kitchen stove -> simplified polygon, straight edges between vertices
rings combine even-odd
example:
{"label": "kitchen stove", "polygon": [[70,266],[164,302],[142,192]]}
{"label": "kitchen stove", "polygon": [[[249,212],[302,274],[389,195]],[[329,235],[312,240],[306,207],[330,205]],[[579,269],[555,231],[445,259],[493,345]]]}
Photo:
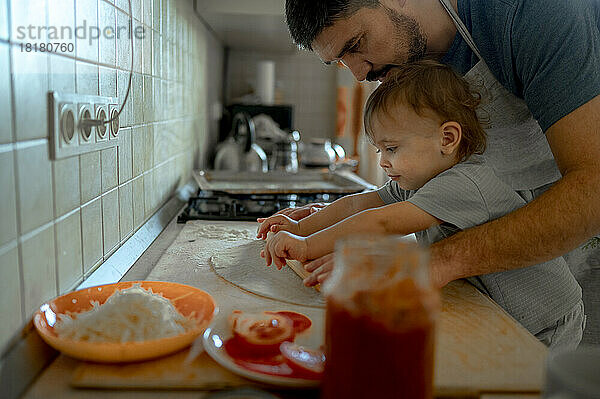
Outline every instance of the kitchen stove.
{"label": "kitchen stove", "polygon": [[186,207],[178,217],[178,223],[185,223],[189,220],[225,220],[254,221],[259,217],[269,216],[280,210],[291,207],[297,207],[316,202],[331,202],[345,195],[341,193],[313,193],[291,194],[233,194],[220,191],[211,191],[199,190],[196,196],[189,199]]}

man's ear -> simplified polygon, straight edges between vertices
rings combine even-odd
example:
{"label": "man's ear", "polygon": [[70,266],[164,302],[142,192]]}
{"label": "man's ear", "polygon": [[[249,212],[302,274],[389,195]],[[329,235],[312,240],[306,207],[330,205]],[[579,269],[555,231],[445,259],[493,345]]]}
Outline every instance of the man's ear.
{"label": "man's ear", "polygon": [[441,135],[441,150],[442,154],[447,155],[454,155],[459,145],[462,138],[462,129],[461,125],[457,122],[453,121],[448,121],[441,125],[440,129]]}

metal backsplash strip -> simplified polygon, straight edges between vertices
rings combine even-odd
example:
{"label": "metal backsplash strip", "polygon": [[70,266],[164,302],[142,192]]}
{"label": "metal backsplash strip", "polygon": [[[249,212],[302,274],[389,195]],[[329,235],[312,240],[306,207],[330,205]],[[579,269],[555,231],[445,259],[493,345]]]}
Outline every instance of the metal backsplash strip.
{"label": "metal backsplash strip", "polygon": [[[41,372],[56,358],[59,353],[43,342],[35,330],[31,320],[13,340],[0,359],[0,396],[4,399],[11,399],[20,397]],[[171,197],[158,211],[85,281],[77,289],[91,286],[118,282],[129,270],[181,210],[185,203],[176,197]]]}

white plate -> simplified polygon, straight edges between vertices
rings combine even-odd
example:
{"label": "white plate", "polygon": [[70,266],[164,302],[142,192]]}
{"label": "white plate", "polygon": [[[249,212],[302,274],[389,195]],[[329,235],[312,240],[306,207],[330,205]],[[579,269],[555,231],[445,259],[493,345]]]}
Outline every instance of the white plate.
{"label": "white plate", "polygon": [[[235,363],[234,359],[229,356],[224,348],[224,344],[226,340],[232,337],[232,333],[228,321],[229,314],[224,313],[214,319],[213,323],[205,330],[203,337],[203,344],[206,351],[217,363],[229,370],[243,377],[265,384],[282,387],[296,387],[305,388],[318,387],[321,382],[314,380],[276,376],[257,372],[249,370],[240,366]],[[319,348],[323,343],[323,310],[316,309],[306,312],[302,311],[298,311],[310,318],[313,324],[308,330],[298,335],[294,342],[301,345],[313,348]],[[264,309],[270,311],[297,311],[291,307],[286,309]]]}

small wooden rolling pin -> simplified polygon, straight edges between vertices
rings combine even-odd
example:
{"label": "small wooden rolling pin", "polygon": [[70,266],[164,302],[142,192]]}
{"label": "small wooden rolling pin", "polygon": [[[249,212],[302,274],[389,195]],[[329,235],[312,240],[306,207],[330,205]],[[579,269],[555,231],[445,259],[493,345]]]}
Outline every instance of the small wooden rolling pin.
{"label": "small wooden rolling pin", "polygon": [[[308,277],[311,273],[305,270],[302,263],[296,260],[286,259],[286,262],[289,267],[299,276],[304,280],[307,276]],[[320,292],[321,291],[320,286],[320,284],[318,284],[312,287],[316,289],[316,290]]]}

